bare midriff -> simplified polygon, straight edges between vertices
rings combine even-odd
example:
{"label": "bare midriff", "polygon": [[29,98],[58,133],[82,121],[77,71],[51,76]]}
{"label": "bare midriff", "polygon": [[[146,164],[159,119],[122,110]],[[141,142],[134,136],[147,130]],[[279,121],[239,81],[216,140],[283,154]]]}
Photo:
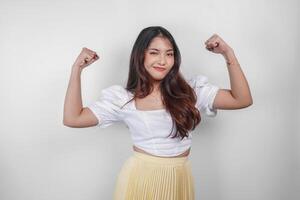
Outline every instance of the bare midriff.
{"label": "bare midriff", "polygon": [[[133,147],[134,151],[135,151],[149,155],[158,157],[162,157],[160,156],[154,155],[147,152],[133,145]],[[189,155],[191,147],[190,149],[189,147],[189,149],[182,153],[182,154],[176,156],[172,156],[169,158],[180,157],[184,157]]]}

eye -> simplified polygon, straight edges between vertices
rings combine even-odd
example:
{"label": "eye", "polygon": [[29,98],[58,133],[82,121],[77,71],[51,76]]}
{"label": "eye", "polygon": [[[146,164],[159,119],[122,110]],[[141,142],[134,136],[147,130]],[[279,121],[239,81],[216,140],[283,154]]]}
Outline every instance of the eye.
{"label": "eye", "polygon": [[151,55],[156,55],[158,53],[154,52],[150,52]]}
{"label": "eye", "polygon": [[168,53],[170,54],[166,54],[169,56],[173,56],[173,53]]}

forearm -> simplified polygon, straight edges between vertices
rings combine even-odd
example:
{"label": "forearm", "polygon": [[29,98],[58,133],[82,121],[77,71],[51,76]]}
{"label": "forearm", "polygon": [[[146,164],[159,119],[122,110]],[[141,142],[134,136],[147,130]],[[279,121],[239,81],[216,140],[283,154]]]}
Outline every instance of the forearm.
{"label": "forearm", "polygon": [[72,66],[71,76],[70,77],[68,86],[65,98],[64,107],[64,111],[63,120],[64,124],[70,122],[79,116],[82,110],[83,106],[82,107],[81,87],[81,73],[82,69],[80,67]]}
{"label": "forearm", "polygon": [[226,61],[230,80],[231,90],[232,96],[239,102],[244,105],[252,104],[253,102],[249,86],[245,76],[235,55],[233,49],[226,54],[225,53],[224,57]]}

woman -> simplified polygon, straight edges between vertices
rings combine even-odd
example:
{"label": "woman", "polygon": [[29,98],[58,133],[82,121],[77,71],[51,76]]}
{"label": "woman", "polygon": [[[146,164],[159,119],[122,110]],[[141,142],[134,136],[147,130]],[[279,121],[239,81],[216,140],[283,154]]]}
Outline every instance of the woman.
{"label": "woman", "polygon": [[173,37],[165,28],[158,26],[143,28],[134,44],[131,54],[128,79],[126,89],[120,85],[113,85],[102,90],[100,99],[92,103],[86,107],[82,107],[80,83],[80,74],[83,69],[99,59],[98,54],[84,47],[73,65],[70,80],[65,99],[64,112],[64,125],[71,127],[87,127],[96,125],[102,128],[107,127],[116,122],[124,122],[130,130],[133,143],[133,154],[124,164],[117,178],[114,196],[115,200],[126,199],[130,200],[137,199],[162,199],[167,200],[172,199],[189,200],[194,199],[194,182],[188,157],[191,146],[191,136],[190,131],[194,130],[201,120],[200,114],[204,113],[208,116],[215,116],[218,109],[237,109],[244,108],[252,104],[252,99],[247,81],[234,54],[234,50],[215,34],[204,43],[209,51],[223,55],[226,61],[230,78],[231,90],[222,89],[208,82],[207,77],[198,74],[189,80],[185,80],[179,70],[181,59],[180,53]]}

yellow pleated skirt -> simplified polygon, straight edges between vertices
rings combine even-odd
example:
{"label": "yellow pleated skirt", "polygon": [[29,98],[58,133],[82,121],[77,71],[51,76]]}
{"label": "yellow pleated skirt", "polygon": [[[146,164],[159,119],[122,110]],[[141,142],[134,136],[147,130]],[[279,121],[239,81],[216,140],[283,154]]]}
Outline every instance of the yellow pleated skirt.
{"label": "yellow pleated skirt", "polygon": [[120,172],[117,177],[114,193],[114,200],[194,200],[194,180],[192,175],[191,164],[188,156],[184,157],[167,158],[154,156],[145,154],[139,152],[133,151],[133,155],[126,160],[122,167]]}

